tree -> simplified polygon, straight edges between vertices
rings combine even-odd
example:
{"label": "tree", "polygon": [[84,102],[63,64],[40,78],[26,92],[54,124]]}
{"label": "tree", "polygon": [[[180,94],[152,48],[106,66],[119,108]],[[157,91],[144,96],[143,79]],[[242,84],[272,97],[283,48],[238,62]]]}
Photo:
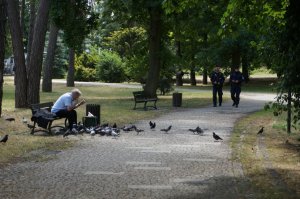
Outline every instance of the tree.
{"label": "tree", "polygon": [[33,35],[33,42],[32,40],[30,59],[28,70],[28,101],[30,104],[39,103],[40,101],[40,94],[39,96],[40,89],[41,69],[42,71],[43,56],[45,41],[45,37],[47,29],[48,20],[50,7],[51,3],[51,0],[41,0],[39,6],[35,23]]}
{"label": "tree", "polygon": [[63,30],[64,34],[64,40],[67,46],[70,48],[69,53],[69,68],[67,78],[67,86],[74,86],[74,79],[75,69],[74,67],[75,51],[80,50],[83,41],[90,32],[92,30],[96,27],[98,15],[95,13],[93,11],[88,0],[70,0],[62,2],[59,0],[52,0],[51,18],[56,25],[59,29]]}
{"label": "tree", "polygon": [[5,0],[0,0],[0,38],[0,118],[2,114],[2,108],[3,90],[3,79],[4,65],[5,51],[6,27],[6,17],[7,19],[6,12],[6,4]]}
{"label": "tree", "polygon": [[12,36],[13,51],[15,64],[16,68],[15,69],[15,107],[18,108],[24,108],[28,106],[27,99],[27,76],[25,63],[24,50],[22,38],[22,33],[19,21],[18,4],[19,3],[15,0],[6,0],[7,6],[7,11],[8,19],[10,27],[10,31]]}
{"label": "tree", "polygon": [[27,51],[27,57],[26,62],[27,70],[28,72],[28,68],[30,60],[31,48],[33,37],[34,26],[35,22],[36,12],[36,0],[30,0],[30,11],[29,28],[28,34]]}
{"label": "tree", "polygon": [[47,92],[52,92],[52,70],[54,63],[55,54],[57,39],[59,30],[57,26],[56,25],[52,23],[50,26],[49,40],[48,44],[47,53],[44,66],[43,69],[43,76],[42,91]]}

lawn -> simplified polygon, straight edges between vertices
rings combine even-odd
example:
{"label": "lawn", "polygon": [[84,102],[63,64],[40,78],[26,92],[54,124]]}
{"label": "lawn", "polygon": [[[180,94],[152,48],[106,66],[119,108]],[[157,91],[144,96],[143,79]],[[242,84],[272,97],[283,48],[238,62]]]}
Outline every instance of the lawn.
{"label": "lawn", "polygon": [[[271,111],[260,111],[240,119],[237,123],[231,138],[231,143],[233,150],[233,158],[241,162],[243,166],[245,173],[251,180],[255,190],[260,190],[262,194],[258,198],[300,198],[300,172],[299,168],[300,164],[300,144],[299,139],[300,135],[300,131],[294,129],[292,133],[288,135],[285,130],[286,129],[285,114],[275,118]],[[264,131],[262,135],[256,135],[261,126],[265,127]],[[290,188],[293,192],[286,190],[286,187]]]}
{"label": "lawn", "polygon": [[[87,102],[87,104],[101,104],[101,123],[116,123],[120,126],[140,120],[145,119],[150,119],[169,112],[174,111],[182,110],[186,108],[194,108],[203,106],[211,103],[211,91],[196,92],[187,90],[183,91],[183,101],[182,108],[172,108],[172,95],[159,96],[159,101],[157,102],[158,110],[154,110],[144,111],[143,109],[137,110],[133,110],[134,103],[132,93],[138,89],[126,88],[119,88],[104,86],[78,86]],[[61,150],[75,144],[71,139],[64,139],[60,136],[43,136],[39,135],[31,136],[29,130],[25,124],[23,124],[22,119],[25,118],[30,122],[31,112],[29,109],[14,109],[14,88],[12,79],[6,76],[4,85],[3,108],[3,114],[0,120],[0,135],[9,134],[9,141],[5,144],[0,144],[0,166],[17,160],[23,160],[26,154],[31,151],[41,149]],[[73,88],[68,88],[63,84],[53,84],[53,93],[41,93],[41,102],[55,101],[60,95],[71,90]],[[85,105],[77,109],[79,121],[85,114]],[[9,122],[4,120],[8,117],[14,117],[16,122]],[[55,124],[63,123],[63,119],[55,122]]]}

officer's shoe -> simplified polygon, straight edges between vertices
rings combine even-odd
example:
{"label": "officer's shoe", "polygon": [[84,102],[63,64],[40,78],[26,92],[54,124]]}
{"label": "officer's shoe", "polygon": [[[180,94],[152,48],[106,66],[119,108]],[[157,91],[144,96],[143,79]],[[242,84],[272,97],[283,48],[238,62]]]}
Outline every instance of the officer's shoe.
{"label": "officer's shoe", "polygon": [[235,107],[238,108],[238,104],[236,104]]}
{"label": "officer's shoe", "polygon": [[217,107],[216,103],[215,105],[214,103],[213,107]]}
{"label": "officer's shoe", "polygon": [[235,101],[232,105],[233,106],[235,106],[236,105]]}
{"label": "officer's shoe", "polygon": [[222,106],[221,102],[219,105],[220,106]]}

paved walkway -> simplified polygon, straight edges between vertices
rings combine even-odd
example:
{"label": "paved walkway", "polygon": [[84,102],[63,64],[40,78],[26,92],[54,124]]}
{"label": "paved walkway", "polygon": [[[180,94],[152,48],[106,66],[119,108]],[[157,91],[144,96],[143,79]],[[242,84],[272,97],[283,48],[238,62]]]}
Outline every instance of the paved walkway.
{"label": "paved walkway", "polygon": [[[122,134],[120,138],[102,137],[79,136],[74,139],[81,139],[77,147],[61,152],[49,151],[45,153],[56,158],[43,162],[27,162],[15,164],[0,170],[0,198],[21,198],[90,199],[132,198],[145,199],[159,198],[164,199],[174,198],[178,199],[207,198],[256,198],[256,193],[249,189],[249,183],[243,173],[240,163],[231,160],[231,150],[229,144],[230,135],[235,121],[239,118],[251,112],[261,109],[265,102],[273,98],[269,95],[244,94],[239,108],[233,108],[230,102],[226,103],[221,107],[208,107],[196,109],[181,110],[165,115],[154,120],[157,124],[157,129],[153,131],[149,130],[148,121],[139,121],[136,125],[146,131],[137,136],[134,132]],[[186,129],[198,126],[202,128],[207,128],[203,136],[194,135]],[[213,130],[223,138],[224,142],[215,142],[212,137]],[[158,130],[166,127],[170,125],[174,126],[168,135]]]}

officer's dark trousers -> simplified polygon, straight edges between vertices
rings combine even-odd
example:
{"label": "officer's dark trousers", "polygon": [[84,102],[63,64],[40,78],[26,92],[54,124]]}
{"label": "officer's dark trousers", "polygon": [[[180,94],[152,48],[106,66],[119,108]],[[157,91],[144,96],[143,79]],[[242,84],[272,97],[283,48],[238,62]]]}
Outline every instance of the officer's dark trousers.
{"label": "officer's dark trousers", "polygon": [[237,85],[232,85],[231,88],[231,98],[236,106],[237,104],[238,106],[240,99],[241,87]]}
{"label": "officer's dark trousers", "polygon": [[77,124],[77,112],[74,110],[69,111],[65,110],[61,110],[56,113],[56,114],[58,117],[67,118],[69,123],[69,129],[71,130],[74,123]]}
{"label": "officer's dark trousers", "polygon": [[222,97],[223,93],[222,90],[222,86],[218,86],[214,85],[213,88],[213,103],[215,107],[217,104],[217,96],[218,94],[219,104],[221,107],[222,103]]}

